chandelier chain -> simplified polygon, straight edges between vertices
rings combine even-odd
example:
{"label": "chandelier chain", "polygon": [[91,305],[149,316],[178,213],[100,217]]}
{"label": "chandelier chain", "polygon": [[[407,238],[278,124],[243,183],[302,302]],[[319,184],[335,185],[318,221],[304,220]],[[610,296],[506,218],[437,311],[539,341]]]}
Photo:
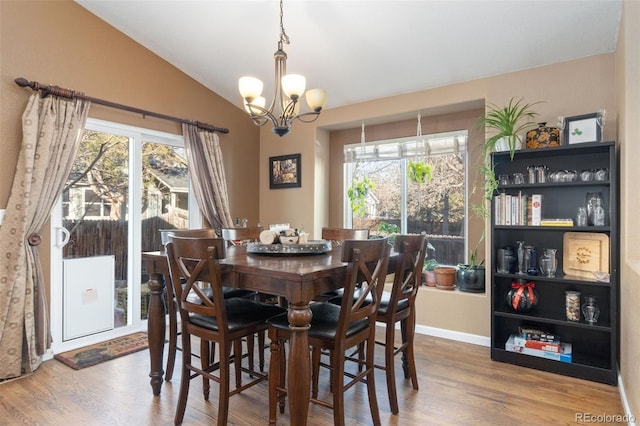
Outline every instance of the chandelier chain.
{"label": "chandelier chain", "polygon": [[285,31],[283,24],[283,0],[281,0],[280,3],[280,26],[281,30],[280,37],[280,41],[281,43],[290,44],[290,41],[288,36]]}

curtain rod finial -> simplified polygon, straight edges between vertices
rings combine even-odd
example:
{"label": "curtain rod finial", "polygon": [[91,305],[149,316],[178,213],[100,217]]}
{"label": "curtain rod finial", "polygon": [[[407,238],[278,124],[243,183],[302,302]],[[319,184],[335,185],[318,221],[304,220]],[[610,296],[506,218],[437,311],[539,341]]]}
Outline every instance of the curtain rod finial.
{"label": "curtain rod finial", "polygon": [[27,87],[31,85],[31,84],[27,79],[23,78],[19,77],[21,78],[16,78],[14,81],[16,84],[22,87]]}

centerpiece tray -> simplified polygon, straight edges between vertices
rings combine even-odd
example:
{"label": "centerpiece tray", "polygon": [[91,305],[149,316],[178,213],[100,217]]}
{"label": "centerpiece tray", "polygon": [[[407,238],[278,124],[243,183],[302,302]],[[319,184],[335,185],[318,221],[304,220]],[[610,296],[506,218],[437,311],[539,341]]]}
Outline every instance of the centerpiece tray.
{"label": "centerpiece tray", "polygon": [[255,242],[247,243],[247,253],[276,256],[295,256],[318,255],[331,251],[332,247],[331,241],[325,240],[313,240],[303,244],[266,244]]}

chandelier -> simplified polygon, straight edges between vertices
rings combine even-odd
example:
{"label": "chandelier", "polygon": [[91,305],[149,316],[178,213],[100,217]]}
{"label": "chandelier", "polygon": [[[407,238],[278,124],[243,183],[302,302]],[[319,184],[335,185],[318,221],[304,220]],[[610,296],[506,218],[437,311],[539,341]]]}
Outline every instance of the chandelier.
{"label": "chandelier", "polygon": [[306,80],[304,76],[296,74],[286,74],[286,67],[287,54],[283,49],[283,44],[290,44],[289,39],[283,27],[283,1],[280,0],[280,37],[277,50],[274,54],[275,62],[275,69],[274,96],[269,107],[265,108],[266,100],[261,95],[263,88],[263,82],[255,77],[246,76],[239,78],[239,90],[244,102],[244,108],[256,125],[261,126],[269,122],[273,123],[273,132],[281,137],[289,133],[293,121],[297,119],[303,122],[308,123],[315,121],[318,117],[326,102],[326,92],[322,89],[311,89],[306,92],[306,100],[311,111],[300,114],[300,98],[305,92]]}

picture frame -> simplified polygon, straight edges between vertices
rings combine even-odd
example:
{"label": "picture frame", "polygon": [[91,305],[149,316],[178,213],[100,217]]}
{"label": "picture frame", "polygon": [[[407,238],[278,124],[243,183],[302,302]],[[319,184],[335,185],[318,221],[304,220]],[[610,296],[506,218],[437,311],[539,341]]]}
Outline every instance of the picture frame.
{"label": "picture frame", "polygon": [[602,142],[602,131],[601,127],[598,123],[598,112],[570,117],[566,117],[565,120],[564,136],[565,144],[573,144],[595,142]]}
{"label": "picture frame", "polygon": [[269,158],[269,177],[270,189],[277,189],[301,187],[301,154],[294,154],[270,157]]}

